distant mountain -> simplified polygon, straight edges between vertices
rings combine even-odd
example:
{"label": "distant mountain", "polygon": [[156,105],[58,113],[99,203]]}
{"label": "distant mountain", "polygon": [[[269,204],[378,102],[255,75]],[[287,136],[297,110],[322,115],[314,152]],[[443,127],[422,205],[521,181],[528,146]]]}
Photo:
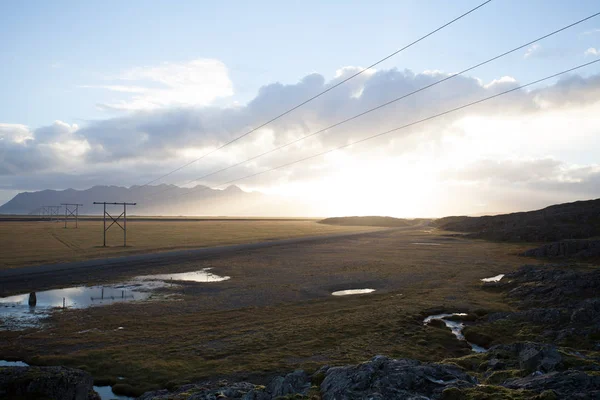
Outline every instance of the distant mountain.
{"label": "distant mountain", "polygon": [[434,225],[442,229],[450,231],[467,232],[468,236],[492,240],[518,242],[548,242],[566,239],[582,239],[600,236],[600,199],[581,201],[550,206],[540,210],[492,216],[472,217],[463,216],[442,218],[434,221]]}
{"label": "distant mountain", "polygon": [[128,207],[128,215],[150,215],[173,216],[184,215],[219,216],[285,216],[301,214],[302,204],[294,204],[289,200],[256,192],[246,192],[236,186],[230,186],[222,191],[203,186],[197,186],[193,188],[182,188],[172,185],[162,185],[155,186],[133,186],[129,188],[116,186],[95,186],[86,190],[48,190],[20,193],[0,207],[0,214],[22,214],[37,213],[41,206],[56,205],[63,203],[79,203],[84,205],[80,209],[80,214],[91,215],[102,214],[102,205],[93,205],[93,202],[136,202],[136,206]]}

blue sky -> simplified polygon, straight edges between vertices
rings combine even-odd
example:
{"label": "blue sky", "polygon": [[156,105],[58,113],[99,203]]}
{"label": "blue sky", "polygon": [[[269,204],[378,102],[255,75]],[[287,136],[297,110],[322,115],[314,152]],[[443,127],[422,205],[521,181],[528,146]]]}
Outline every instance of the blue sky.
{"label": "blue sky", "polygon": [[[366,66],[481,3],[483,1],[412,1],[201,2],[197,1],[49,1],[3,2],[0,6],[0,134],[13,141],[0,151],[6,160],[5,173],[0,167],[0,202],[20,191],[72,187],[82,188],[94,184],[140,184],[257,125],[320,90],[346,74],[341,68]],[[377,73],[356,80],[345,95],[343,89],[278,124],[202,165],[196,164],[166,183],[175,183],[261,152],[304,129],[320,127],[361,110],[356,98],[371,106],[398,95],[393,82],[402,90],[424,79],[455,72],[599,11],[598,1],[528,0],[495,0],[469,16],[376,67]],[[468,158],[472,165],[489,161],[508,171],[518,163],[541,162],[542,167],[560,168],[561,182],[577,181],[572,171],[587,167],[595,180],[597,153],[586,144],[599,131],[592,119],[596,78],[600,69],[599,63],[577,73],[587,79],[574,97],[576,83],[554,86],[529,100],[538,108],[555,107],[530,119],[524,112],[519,119],[510,105],[495,111],[511,115],[501,118],[486,111],[471,118],[460,118],[443,127],[449,134],[429,137],[428,128],[418,132],[423,141],[402,137],[412,152],[398,150],[400,141],[369,147],[403,166],[411,157],[438,162],[437,176],[451,168],[465,172],[470,166],[449,158],[450,150],[442,154],[439,149],[462,138],[461,148],[473,148]],[[495,90],[490,84],[497,79],[497,86],[524,83],[596,58],[600,53],[600,16],[531,47],[471,72],[464,81],[438,89],[412,114],[437,108],[432,103],[440,99],[471,99],[474,92]],[[518,146],[504,149],[505,153],[483,151],[470,135],[486,131],[489,137],[508,135],[495,129],[504,124],[536,138],[531,129],[541,129],[549,124],[571,126],[574,117],[582,124],[580,141],[567,145],[557,138],[556,145],[526,152]],[[287,175],[246,187],[288,195],[323,188],[329,174],[311,187],[304,179],[295,181]],[[540,206],[549,202],[596,195],[588,191],[570,192],[570,198],[558,189],[540,189],[538,181],[525,188],[512,181],[520,191],[538,190],[537,203],[517,202],[511,208]],[[362,132],[402,121],[397,110],[345,129],[347,141],[361,126]],[[97,177],[134,166],[146,172],[112,181]],[[489,193],[474,203],[493,209],[510,209],[505,203],[489,203]],[[301,156],[328,144],[324,141],[297,148]],[[368,89],[378,95],[365,98],[359,94]],[[42,162],[49,148],[52,162]],[[125,146],[140,150],[136,154],[125,151]],[[318,74],[319,79],[306,81],[309,74]],[[73,162],[63,160],[73,154]]]}
{"label": "blue sky", "polygon": [[[107,117],[106,113],[95,107],[110,94],[78,87],[97,83],[128,68],[202,58],[220,59],[229,69],[236,93],[235,98],[245,102],[253,97],[260,86],[273,82],[294,83],[307,74],[315,71],[330,77],[343,65],[365,66],[480,3],[480,0],[455,2],[441,1],[393,1],[375,2],[353,1],[256,2],[140,1],[104,1],[100,2],[56,1],[3,2],[0,15],[0,62],[3,66],[0,82],[4,95],[0,96],[0,121],[25,124],[35,128],[58,120],[81,123],[86,120]],[[571,2],[542,0],[534,1],[497,0],[433,37],[386,62],[381,68],[437,69],[450,72],[458,70],[564,25],[598,11],[598,3],[592,0]],[[600,46],[600,35],[581,35],[600,26],[596,18],[543,43],[550,51],[573,52],[573,57],[554,58],[550,56],[525,62],[519,55],[499,61],[475,72],[481,79],[492,79],[500,75],[510,75],[525,81],[580,61],[582,52],[589,47]]]}

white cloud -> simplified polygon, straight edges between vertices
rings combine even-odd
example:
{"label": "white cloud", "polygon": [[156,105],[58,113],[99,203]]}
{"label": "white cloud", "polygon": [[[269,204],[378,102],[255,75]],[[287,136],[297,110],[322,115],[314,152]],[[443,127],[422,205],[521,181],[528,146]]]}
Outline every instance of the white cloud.
{"label": "white cloud", "polygon": [[593,30],[586,31],[581,34],[585,35],[591,35],[595,34],[600,33],[600,28],[595,28],[597,29],[591,29]]}
{"label": "white cloud", "polygon": [[233,87],[228,75],[227,67],[221,61],[210,59],[197,59],[188,62],[178,63],[164,63],[157,66],[140,67],[127,70],[111,80],[118,82],[114,84],[93,84],[80,86],[84,88],[91,88],[108,90],[112,92],[133,94],[129,98],[98,104],[99,107],[104,109],[134,111],[164,108],[172,106],[201,106],[211,104],[216,98],[231,96],[233,92]]}
{"label": "white cloud", "polygon": [[584,53],[585,56],[600,56],[600,50],[596,49],[597,48],[589,47]]}
{"label": "white cloud", "polygon": [[[562,190],[570,196],[600,194],[592,161],[600,148],[592,144],[600,118],[600,75],[585,77],[570,75],[552,84],[531,91],[519,90],[503,97],[336,152],[242,182],[247,189],[300,188],[334,198],[332,181],[346,182],[359,188],[409,182],[428,198],[410,195],[415,201],[403,200],[406,207],[410,203],[415,215],[440,215],[432,211],[446,195],[434,191],[437,174],[452,188],[453,196],[467,196],[466,186],[475,204],[489,204],[493,211],[502,211],[500,198],[507,202],[506,194],[518,187],[520,197],[511,204],[540,204]],[[23,125],[0,124],[0,187],[11,189],[144,183],[212,150],[337,83],[358,69],[346,66],[331,81],[319,74],[309,74],[295,84],[271,83],[261,88],[255,98],[246,104],[233,107],[200,106],[162,106],[157,109],[145,109],[113,118],[90,122],[81,127],[58,121],[49,126],[33,130]],[[259,154],[445,78],[448,74],[441,71],[417,73],[407,70],[390,69],[363,74],[237,142],[170,177],[166,183],[184,182]],[[517,86],[519,82],[509,76],[498,77],[486,83],[475,77],[458,76],[439,85],[348,123],[202,181],[210,186],[252,174],[410,123]],[[155,96],[156,86],[140,83],[145,77],[155,83],[175,87],[189,78],[159,78],[165,71],[145,70],[132,72],[124,77],[140,79],[104,86],[112,92],[143,97]],[[457,198],[449,199],[442,213],[460,212],[463,203]],[[384,210],[392,210],[404,196],[395,192]],[[590,171],[575,168],[573,159],[578,159]],[[505,189],[505,194],[489,191],[494,184]],[[341,172],[355,171],[350,182]],[[455,171],[452,180],[443,171]],[[504,160],[508,153],[514,159]],[[383,199],[386,190],[379,190]]]}
{"label": "white cloud", "polygon": [[533,55],[541,50],[541,45],[535,43],[528,48],[527,49],[525,55],[524,53],[524,58],[529,58],[533,56]]}
{"label": "white cloud", "polygon": [[483,86],[487,89],[494,87],[504,87],[508,85],[515,86],[517,86],[517,80],[514,78],[510,76],[504,76],[500,78],[492,80],[491,82]]}

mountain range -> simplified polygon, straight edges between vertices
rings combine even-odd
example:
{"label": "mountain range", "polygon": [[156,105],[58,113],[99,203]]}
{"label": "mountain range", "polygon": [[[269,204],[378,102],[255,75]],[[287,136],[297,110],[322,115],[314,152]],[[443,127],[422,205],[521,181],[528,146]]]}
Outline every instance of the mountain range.
{"label": "mountain range", "polygon": [[177,186],[164,184],[155,186],[133,186],[129,188],[117,186],[97,186],[84,190],[67,189],[63,190],[48,190],[20,193],[0,207],[0,214],[38,214],[41,207],[69,203],[84,204],[79,210],[80,215],[93,215],[102,214],[102,205],[94,205],[93,202],[130,202],[138,204],[127,208],[129,215],[191,216],[197,215],[208,216],[288,216],[296,213],[290,212],[304,206],[293,200],[277,196],[268,195],[258,192],[247,192],[233,185],[223,190],[219,190],[200,185],[192,188],[182,188]]}

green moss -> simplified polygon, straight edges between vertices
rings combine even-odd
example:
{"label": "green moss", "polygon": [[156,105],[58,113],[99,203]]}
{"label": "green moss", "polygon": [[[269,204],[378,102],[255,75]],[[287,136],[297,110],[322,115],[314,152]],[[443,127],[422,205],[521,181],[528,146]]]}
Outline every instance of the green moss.
{"label": "green moss", "polygon": [[465,398],[465,395],[461,389],[454,387],[450,387],[452,388],[447,388],[443,390],[442,395],[442,400],[461,400]]}
{"label": "green moss", "polygon": [[526,372],[521,370],[517,370],[511,369],[513,370],[508,370],[496,371],[489,375],[485,381],[485,383],[495,385],[500,384],[511,378],[520,378],[526,375]]}
{"label": "green moss", "polygon": [[534,392],[522,390],[514,390],[505,388],[501,386],[487,385],[480,385],[475,387],[463,390],[465,400],[531,400],[536,398],[536,394]]}

